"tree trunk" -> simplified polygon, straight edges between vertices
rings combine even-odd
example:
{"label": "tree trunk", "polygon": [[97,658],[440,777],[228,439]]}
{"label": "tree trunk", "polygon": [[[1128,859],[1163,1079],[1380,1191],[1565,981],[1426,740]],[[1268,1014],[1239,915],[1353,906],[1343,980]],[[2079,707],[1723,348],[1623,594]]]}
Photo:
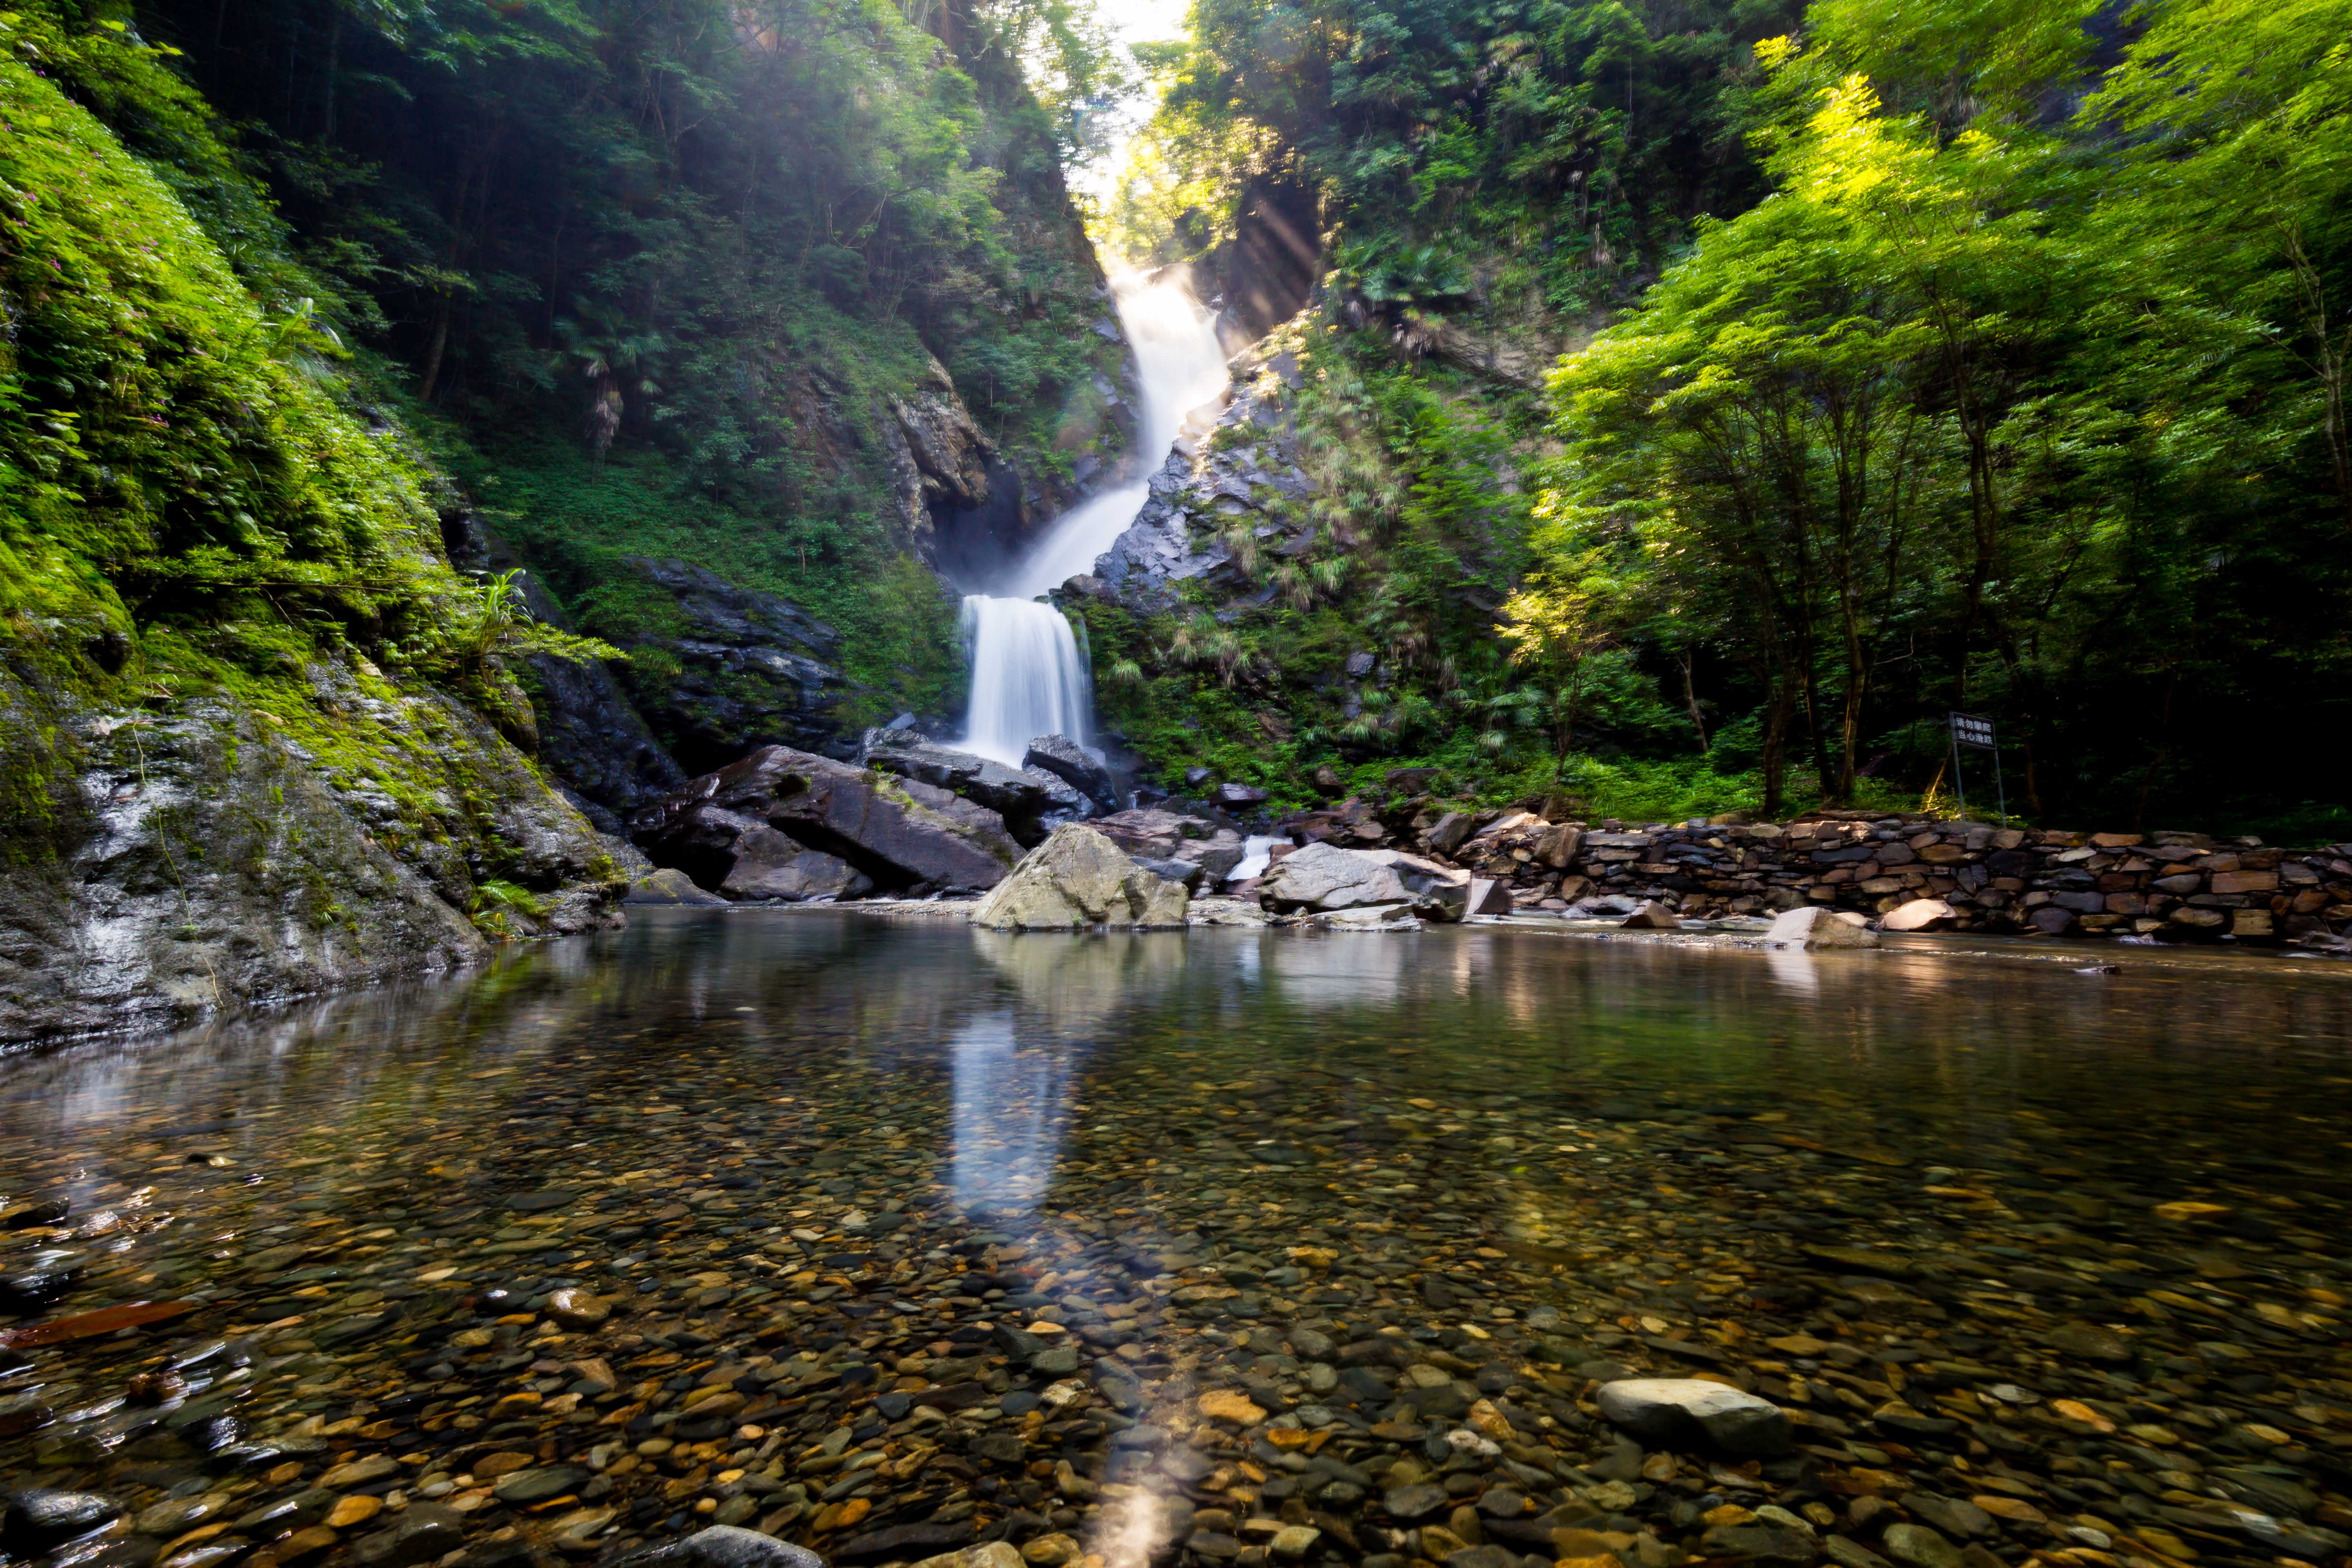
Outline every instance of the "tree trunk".
{"label": "tree trunk", "polygon": [[1695,656],[1690,650],[1684,650],[1676,656],[1684,684],[1687,713],[1693,725],[1698,747],[1701,752],[1706,751],[1709,743],[1699,701],[1696,694],[1693,675]]}

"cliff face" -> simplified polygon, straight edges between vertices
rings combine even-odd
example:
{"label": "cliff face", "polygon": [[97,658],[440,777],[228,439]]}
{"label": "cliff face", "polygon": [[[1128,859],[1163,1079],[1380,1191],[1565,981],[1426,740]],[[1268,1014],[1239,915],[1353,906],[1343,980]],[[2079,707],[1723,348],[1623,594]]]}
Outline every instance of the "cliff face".
{"label": "cliff face", "polygon": [[0,879],[0,1045],[62,1036],[163,1027],[238,1004],[280,1001],[337,986],[453,968],[487,958],[494,942],[573,932],[614,921],[625,881],[603,841],[482,717],[447,694],[404,689],[344,665],[321,660],[300,672],[311,700],[293,698],[293,683],[265,692],[211,689],[163,700],[129,691],[114,701],[0,672],[0,721],[47,738],[48,771],[39,775],[44,810],[20,815],[7,841],[9,874]]}

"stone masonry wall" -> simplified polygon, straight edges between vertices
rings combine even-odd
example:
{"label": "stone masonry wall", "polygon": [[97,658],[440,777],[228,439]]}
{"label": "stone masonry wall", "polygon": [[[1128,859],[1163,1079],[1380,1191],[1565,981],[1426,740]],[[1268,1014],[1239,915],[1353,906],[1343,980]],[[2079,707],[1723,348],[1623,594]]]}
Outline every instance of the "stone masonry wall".
{"label": "stone masonry wall", "polygon": [[1947,928],[2048,935],[2143,935],[2162,939],[2326,940],[2352,932],[2352,843],[2315,851],[2281,851],[2249,838],[2221,840],[2189,833],[2073,833],[1895,816],[1822,813],[1786,824],[1652,826],[1550,824],[1521,812],[1497,820],[1454,847],[1452,858],[1485,875],[1508,879],[1520,906],[1565,908],[1577,900],[1608,892],[1667,902],[1685,917],[1769,912],[1811,902],[1880,915],[1918,899],[1941,899],[1956,912]]}

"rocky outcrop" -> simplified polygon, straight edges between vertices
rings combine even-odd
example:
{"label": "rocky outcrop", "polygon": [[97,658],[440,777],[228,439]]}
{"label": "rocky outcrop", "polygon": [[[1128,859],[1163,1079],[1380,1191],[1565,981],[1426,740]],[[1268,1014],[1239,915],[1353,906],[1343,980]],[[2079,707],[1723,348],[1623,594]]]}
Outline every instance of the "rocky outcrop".
{"label": "rocky outcrop", "polygon": [[704,889],[749,899],[856,896],[855,873],[876,889],[898,893],[990,889],[1003,878],[1021,853],[997,813],[918,780],[898,778],[789,748],[773,745],[699,779],[632,818],[633,837],[657,864],[682,869]]}
{"label": "rocky outcrop", "polygon": [[[602,660],[575,661],[544,654],[527,655],[517,672],[531,707],[531,751],[600,833],[618,837],[627,814],[684,784],[688,774],[668,754],[637,711],[614,670]],[[535,573],[523,566],[519,553],[474,511],[460,509],[442,517],[443,542],[453,566],[478,574],[511,573],[515,590],[530,618],[568,631],[576,630],[568,613]]]}
{"label": "rocky outcrop", "polygon": [[1060,827],[984,898],[971,918],[975,925],[1000,931],[1083,929],[1097,926],[1149,928],[1184,926],[1189,895],[1182,882],[1166,879],[1139,866],[1107,836],[1083,824]]}
{"label": "rocky outcrop", "polygon": [[[7,874],[0,879],[0,1042],[166,1026],[230,1006],[278,1001],[401,975],[446,971],[486,959],[496,942],[580,931],[613,921],[627,881],[594,831],[481,716],[446,695],[394,685],[371,668],[319,661],[303,672],[306,698],[266,708],[220,690],[124,708],[95,707],[16,673],[0,670],[0,717],[17,784],[44,797],[39,810],[11,812]],[[35,736],[47,741],[37,756],[23,748]]]}
{"label": "rocky outcrop", "polygon": [[1259,882],[1259,898],[1265,908],[1284,913],[1305,911],[1328,914],[1342,910],[1381,909],[1450,921],[1460,921],[1467,911],[1471,876],[1426,858],[1391,850],[1348,850],[1327,843],[1306,846],[1276,861]]}
{"label": "rocky outcrop", "polygon": [[1041,844],[1058,826],[1092,815],[1088,799],[1055,773],[1013,769],[974,754],[935,744],[912,730],[869,730],[858,752],[859,764],[948,791],[999,814],[1011,836],[1025,848]]}
{"label": "rocky outcrop", "polygon": [[700,566],[682,562],[632,558],[625,563],[668,597],[672,612],[662,625],[614,637],[627,651],[654,650],[668,657],[631,666],[627,679],[637,708],[679,764],[707,771],[726,764],[765,744],[826,752],[844,748],[844,723],[838,707],[853,688],[836,668],[839,635],[784,598],[736,585]]}
{"label": "rocky outcrop", "polygon": [[1315,488],[1302,465],[1288,395],[1299,382],[1295,356],[1279,350],[1263,361],[1253,355],[1238,359],[1223,403],[1192,411],[1162,467],[1150,478],[1148,498],[1134,521],[1097,560],[1092,575],[1073,580],[1070,588],[1148,616],[1175,609],[1181,585],[1197,578],[1233,594],[1253,589],[1220,535],[1235,527],[1250,529],[1263,552],[1286,557],[1305,556],[1314,546],[1315,531],[1288,503],[1311,496]]}

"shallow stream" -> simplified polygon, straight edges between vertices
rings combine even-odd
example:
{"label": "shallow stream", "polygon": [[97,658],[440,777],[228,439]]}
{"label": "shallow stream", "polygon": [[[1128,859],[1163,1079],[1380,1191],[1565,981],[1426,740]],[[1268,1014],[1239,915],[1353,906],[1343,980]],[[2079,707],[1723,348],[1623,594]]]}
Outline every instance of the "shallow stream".
{"label": "shallow stream", "polygon": [[[1764,955],[1465,928],[1382,937],[1240,931],[1061,939],[821,912],[655,911],[619,933],[520,955],[494,971],[144,1041],[0,1060],[0,1275],[55,1303],[0,1326],[0,1477],[104,1499],[58,1561],[134,1564],[489,1562],[529,1546],[599,1560],[716,1521],[764,1530],[845,1562],[890,1563],[1006,1539],[1036,1568],[1097,1557],[1521,1568],[1576,1558],[1661,1568],[1692,1556],[1949,1568],[2000,1563],[2322,1563],[2346,1550],[2352,1369],[2344,1351],[2352,976],[2274,964],[2074,968],[1907,952]],[[1630,1444],[1595,1417],[1597,1384],[1629,1373],[1727,1379],[1790,1412],[1792,1448],[1768,1459]],[[176,1316],[101,1335],[80,1314],[134,1301],[188,1303]]]}

